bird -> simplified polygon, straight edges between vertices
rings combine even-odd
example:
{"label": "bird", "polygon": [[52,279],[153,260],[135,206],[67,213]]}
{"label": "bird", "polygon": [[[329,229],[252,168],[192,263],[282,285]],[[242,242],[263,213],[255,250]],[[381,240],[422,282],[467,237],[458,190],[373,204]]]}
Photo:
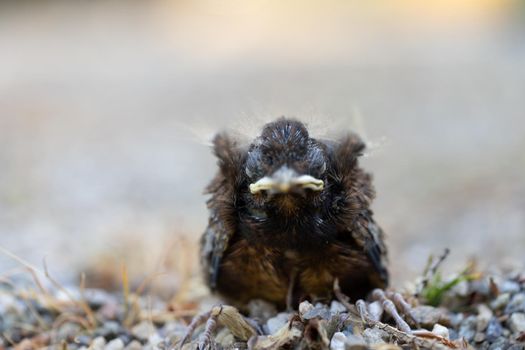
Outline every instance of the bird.
{"label": "bird", "polygon": [[209,214],[208,225],[201,238],[201,263],[205,282],[212,292],[240,310],[244,310],[251,300],[263,300],[274,305],[279,310],[295,308],[302,300],[329,301],[334,297],[334,281],[338,281],[341,291],[355,301],[364,298],[373,290],[386,288],[389,283],[387,251],[384,232],[376,222],[371,206],[375,193],[371,175],[360,166],[359,161],[367,146],[356,133],[348,132],[337,140],[318,139],[311,136],[306,125],[299,120],[282,117],[265,125],[259,136],[246,146],[224,131],[213,138],[213,150],[217,159],[218,171],[206,190],[210,197],[207,203]]}

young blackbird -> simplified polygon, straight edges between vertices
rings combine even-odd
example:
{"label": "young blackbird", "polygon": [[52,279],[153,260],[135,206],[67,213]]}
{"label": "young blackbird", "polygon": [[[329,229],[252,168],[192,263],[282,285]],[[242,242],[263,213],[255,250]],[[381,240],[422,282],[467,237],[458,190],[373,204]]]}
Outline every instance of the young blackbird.
{"label": "young blackbird", "polygon": [[207,189],[211,196],[208,205],[210,211],[209,226],[202,237],[201,253],[206,283],[229,303],[242,309],[252,299],[262,299],[274,304],[280,309],[297,306],[302,299],[329,301],[333,296],[334,279],[338,279],[342,292],[354,299],[363,298],[375,288],[384,288],[389,284],[383,232],[374,220],[370,205],[375,195],[371,175],[359,167],[358,160],[366,146],[355,134],[349,134],[335,142],[311,138],[304,124],[295,120],[281,118],[264,126],[261,134],[247,147],[243,147],[226,134],[220,134],[214,138],[214,150],[218,160],[219,171]]}

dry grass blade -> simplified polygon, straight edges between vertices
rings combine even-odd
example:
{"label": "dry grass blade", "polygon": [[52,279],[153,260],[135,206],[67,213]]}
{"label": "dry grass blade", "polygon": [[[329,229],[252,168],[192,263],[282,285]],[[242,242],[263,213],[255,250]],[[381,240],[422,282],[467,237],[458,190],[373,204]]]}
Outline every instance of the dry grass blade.
{"label": "dry grass blade", "polygon": [[96,319],[93,312],[87,303],[83,300],[75,300],[75,299],[68,290],[55,280],[49,273],[47,266],[45,258],[43,261],[44,271],[46,278],[52,283],[54,287],[61,291],[69,298],[71,302],[82,310],[83,310],[87,318],[90,328],[96,327],[97,323]]}
{"label": "dry grass blade", "polygon": [[[36,310],[34,306],[29,300],[29,298],[25,295],[21,293],[17,293],[22,300],[24,304],[28,309],[29,311],[35,318],[41,329],[41,330],[45,330],[47,328],[44,321],[37,311]],[[4,283],[10,287],[14,290],[16,288],[12,281],[11,282],[8,278],[2,277],[1,276],[0,280],[3,284]]]}
{"label": "dry grass blade", "polygon": [[129,305],[129,299],[130,293],[128,272],[126,266],[123,262],[121,267],[122,281],[122,287],[124,299],[124,305],[126,309],[126,313],[127,313]]}
{"label": "dry grass blade", "polygon": [[3,334],[2,332],[2,337],[13,347],[17,346],[16,345],[16,344],[10,336],[5,331]]}
{"label": "dry grass blade", "polygon": [[135,288],[134,294],[135,294],[139,296],[143,294],[145,289],[157,278],[163,275],[167,275],[167,272],[155,272],[145,277],[136,289]]}
{"label": "dry grass blade", "polygon": [[39,289],[43,294],[49,294],[48,292],[43,286],[37,275],[37,272],[41,274],[44,274],[38,268],[34,266],[30,263],[19,257],[13,253],[1,246],[0,247],[0,252],[5,255],[17,262],[26,268],[32,276],[34,282]]}
{"label": "dry grass blade", "polygon": [[127,328],[128,328],[135,324],[138,320],[142,319],[142,311],[140,306],[139,303],[138,297],[135,295],[130,295],[129,300],[129,302],[126,307],[127,309],[123,322],[123,325]]}
{"label": "dry grass blade", "polygon": [[37,311],[34,306],[25,296],[21,296],[22,299],[24,303],[30,312],[36,320],[40,327],[40,330],[45,330],[49,327],[47,327],[45,322]]}
{"label": "dry grass blade", "polygon": [[74,323],[79,325],[83,328],[86,329],[90,329],[92,326],[83,318],[73,314],[63,313],[57,317],[53,323],[52,327],[53,333],[57,334],[56,333],[58,329],[62,325],[66,323]]}

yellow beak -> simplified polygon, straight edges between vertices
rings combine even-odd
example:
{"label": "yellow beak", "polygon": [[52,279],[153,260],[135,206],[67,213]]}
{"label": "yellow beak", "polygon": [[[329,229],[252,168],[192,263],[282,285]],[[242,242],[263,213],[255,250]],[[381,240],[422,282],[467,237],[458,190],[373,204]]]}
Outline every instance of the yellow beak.
{"label": "yellow beak", "polygon": [[278,193],[287,193],[293,188],[298,188],[309,189],[315,191],[321,191],[324,187],[324,181],[316,178],[310,175],[301,175],[297,176],[296,172],[286,167],[283,167],[276,172],[270,177],[266,176],[249,185],[250,193],[256,194],[262,191],[270,191]]}

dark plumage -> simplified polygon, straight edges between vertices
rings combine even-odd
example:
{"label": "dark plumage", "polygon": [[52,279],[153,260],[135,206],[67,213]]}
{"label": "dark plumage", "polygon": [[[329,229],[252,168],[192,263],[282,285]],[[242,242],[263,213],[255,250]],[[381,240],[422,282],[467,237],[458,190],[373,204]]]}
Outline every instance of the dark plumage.
{"label": "dark plumage", "polygon": [[201,252],[206,282],[214,292],[218,293],[230,303],[242,308],[252,299],[263,299],[283,308],[290,302],[295,305],[304,298],[315,299],[328,299],[332,297],[334,279],[338,278],[343,292],[354,299],[363,297],[374,288],[385,288],[388,283],[388,276],[383,232],[375,222],[370,206],[374,193],[370,175],[359,168],[358,159],[366,146],[355,134],[349,134],[337,141],[318,140],[310,137],[304,125],[298,121],[282,118],[265,126],[261,134],[247,147],[242,147],[226,134],[220,134],[214,138],[214,150],[218,159],[219,171],[207,189],[211,196],[208,202],[210,212],[209,225],[202,238]]}

